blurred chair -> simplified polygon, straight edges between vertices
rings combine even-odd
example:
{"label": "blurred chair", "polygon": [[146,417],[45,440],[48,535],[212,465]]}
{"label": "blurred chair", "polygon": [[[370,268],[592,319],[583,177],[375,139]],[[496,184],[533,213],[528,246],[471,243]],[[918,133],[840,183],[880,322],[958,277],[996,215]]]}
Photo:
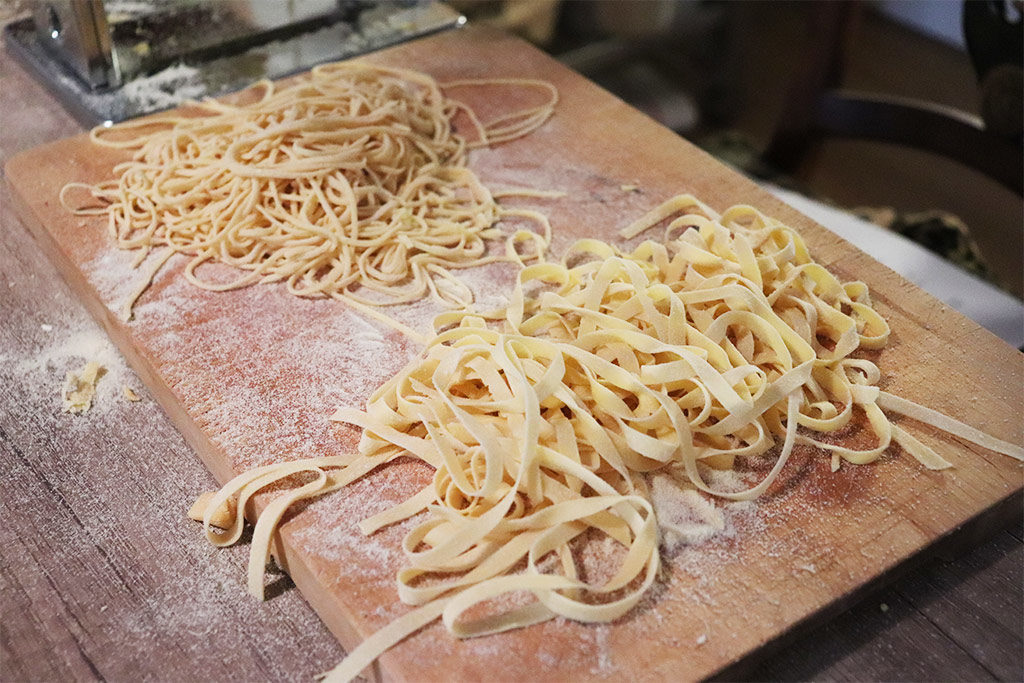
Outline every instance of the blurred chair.
{"label": "blurred chair", "polygon": [[1021,76],[1020,48],[1022,37],[1020,22],[1010,22],[1003,13],[1003,2],[996,0],[968,0],[964,4],[964,27],[969,52],[983,87],[989,81],[991,90],[982,109],[991,120],[987,121],[947,106],[888,95],[841,90],[847,45],[855,31],[863,4],[854,0],[815,3],[809,14],[811,43],[807,58],[793,80],[781,119],[763,156],[764,163],[788,173],[796,172],[818,143],[828,137],[856,138],[903,145],[942,155],[982,172],[1016,193],[1024,195],[1024,149],[1020,140]]}

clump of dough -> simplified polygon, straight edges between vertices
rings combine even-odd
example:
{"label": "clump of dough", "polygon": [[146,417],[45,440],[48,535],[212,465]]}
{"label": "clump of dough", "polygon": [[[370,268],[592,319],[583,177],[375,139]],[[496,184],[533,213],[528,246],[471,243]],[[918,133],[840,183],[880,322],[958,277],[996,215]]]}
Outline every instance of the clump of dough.
{"label": "clump of dough", "polygon": [[96,389],[96,384],[100,377],[106,374],[106,370],[97,361],[90,361],[76,372],[71,371],[67,372],[62,390],[62,400],[65,411],[75,414],[83,414],[91,408]]}

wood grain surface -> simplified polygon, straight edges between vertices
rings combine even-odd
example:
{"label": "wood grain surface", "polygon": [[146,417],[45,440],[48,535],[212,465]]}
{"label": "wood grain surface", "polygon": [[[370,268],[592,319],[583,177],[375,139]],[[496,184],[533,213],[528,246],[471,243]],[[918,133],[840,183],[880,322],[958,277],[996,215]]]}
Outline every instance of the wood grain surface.
{"label": "wood grain surface", "polygon": [[[263,606],[249,601],[242,588],[243,548],[213,553],[179,513],[209,482],[153,402],[117,404],[82,419],[60,414],[55,388],[77,354],[94,344],[83,318],[12,214],[5,194],[1,303],[12,324],[4,326],[4,414],[0,439],[13,495],[2,499],[7,517],[3,571],[5,664],[16,678],[119,678],[149,670],[157,678],[219,665],[246,678],[299,678],[328,667],[341,653],[290,590]],[[385,671],[395,678],[537,678],[698,678],[728,671],[829,608],[843,603],[974,518],[997,520],[1021,489],[1020,468],[1003,458],[920,429],[958,466],[954,473],[928,474],[904,456],[832,475],[808,452],[788,470],[789,487],[765,501],[745,523],[753,533],[670,557],[666,580],[652,601],[611,627],[557,623],[466,643],[455,643],[437,626],[425,630],[384,657]],[[471,162],[488,184],[567,188],[571,198],[548,207],[563,248],[570,236],[613,236],[615,228],[667,195],[689,190],[719,209],[736,202],[753,203],[802,230],[816,256],[843,277],[867,281],[894,329],[893,342],[878,358],[891,390],[1019,443],[1022,366],[1020,354],[630,108],[520,42],[484,32],[464,31],[435,37],[374,55],[374,59],[424,70],[442,79],[495,74],[545,77],[557,83],[564,98],[553,122],[527,139],[476,155]],[[366,370],[328,363],[335,374],[319,391],[308,367],[276,361],[291,338],[301,350],[361,324],[329,302],[298,302],[272,286],[216,295],[181,288],[175,272],[166,273],[143,299],[135,322],[124,326],[115,316],[125,255],[112,252],[98,224],[69,217],[55,202],[64,182],[105,178],[114,159],[77,137],[15,157],[5,171],[29,226],[78,297],[116,343],[169,417],[220,481],[245,465],[347,447],[353,434],[322,424],[334,402],[359,402],[373,383]],[[774,678],[832,675],[841,678],[1014,678],[1020,670],[1020,539],[1004,533],[965,563],[936,567],[884,597],[887,612],[868,602],[801,641],[757,674]],[[340,500],[332,495],[290,520],[284,531],[289,569],[309,601],[342,642],[351,645],[401,611],[389,583],[397,562],[393,534],[368,547],[337,531],[416,483],[425,473],[393,468]],[[18,110],[19,137],[4,132],[4,156],[74,130],[33,85],[4,65],[4,112]],[[380,352],[397,359],[416,351],[379,329]],[[261,406],[250,422],[216,407]],[[296,402],[322,409],[316,419],[288,411]],[[139,383],[122,363],[109,379]],[[12,104],[8,82],[30,94]],[[297,441],[295,430],[308,427],[314,436]],[[252,324],[232,328],[241,310]],[[622,193],[623,183],[641,186],[641,193]]]}

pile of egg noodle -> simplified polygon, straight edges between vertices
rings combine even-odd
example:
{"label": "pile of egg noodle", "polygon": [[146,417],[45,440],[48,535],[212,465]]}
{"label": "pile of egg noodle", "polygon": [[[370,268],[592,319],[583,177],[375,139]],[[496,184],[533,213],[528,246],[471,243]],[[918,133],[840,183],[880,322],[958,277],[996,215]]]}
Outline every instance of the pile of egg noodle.
{"label": "pile of egg noodle", "polygon": [[[315,67],[309,77],[282,89],[267,80],[254,87],[258,101],[238,106],[211,100],[192,104],[192,117],[176,114],[93,129],[90,136],[96,144],[133,151],[132,159],[114,167],[115,178],[95,186],[70,182],[61,193],[61,202],[77,214],[107,216],[109,231],[120,249],[137,250],[136,267],[156,250],[149,276],[126,302],[122,315],[130,319],[132,306],[170,257],[179,252],[191,256],[183,275],[194,285],[211,290],[228,290],[260,282],[284,282],[293,295],[336,297],[375,317],[374,307],[415,301],[429,296],[452,308],[467,306],[473,295],[450,271],[500,260],[524,261],[545,252],[551,232],[542,214],[503,208],[467,165],[467,150],[519,138],[543,124],[552,114],[559,93],[549,82],[525,79],[464,80],[440,85],[424,73],[344,61]],[[482,86],[502,88],[514,99],[544,100],[483,124],[471,108],[441,92]],[[541,234],[523,229],[506,238],[505,254],[488,254],[487,241],[502,236],[493,226],[500,216],[518,214],[541,222]],[[231,282],[204,280],[199,267],[212,261],[227,264],[244,272]],[[89,191],[101,205],[72,208],[67,202],[69,190]],[[471,141],[454,131],[451,122],[461,111],[474,133]]]}
{"label": "pile of egg noodle", "polygon": [[[260,598],[273,534],[284,512],[297,501],[334,491],[402,456],[416,458],[435,469],[432,484],[402,503],[360,523],[366,535],[390,524],[424,514],[402,543],[406,562],[397,575],[398,596],[414,609],[368,638],[328,675],[328,680],[350,680],[390,646],[439,617],[452,634],[463,639],[526,626],[559,616],[583,622],[610,622],[630,610],[653,583],[659,570],[658,526],[644,480],[645,473],[665,470],[695,489],[725,499],[753,499],[769,489],[797,444],[810,444],[830,454],[833,470],[844,460],[861,465],[876,460],[895,441],[930,470],[950,466],[940,455],[888,419],[884,411],[908,416],[994,451],[1024,460],[1024,450],[878,388],[878,366],[853,356],[858,349],[881,349],[890,333],[886,321],[873,309],[864,283],[842,283],[811,258],[799,234],[748,206],[736,206],[719,215],[689,195],[673,198],[622,232],[627,238],[667,221],[663,242],[646,241],[629,253],[597,240],[580,240],[559,263],[538,262],[523,269],[506,311],[490,319],[461,313],[442,314],[435,324],[440,330],[419,357],[374,393],[364,411],[341,409],[332,418],[364,428],[357,455],[303,460],[257,468],[236,477],[210,500],[203,519],[208,538],[217,545],[233,544],[241,535],[247,501],[265,486],[288,479],[294,487],[277,494],[258,516],[251,547],[249,589]],[[584,581],[572,547],[585,535],[603,534],[621,546],[617,569],[597,586]],[[743,492],[715,491],[702,476],[700,464],[728,470],[737,456],[776,459],[767,477]],[[859,412],[876,437],[876,446],[858,451],[821,440],[814,435],[842,430]],[[214,530],[210,519],[230,501],[238,512],[223,531]],[[495,611],[493,599],[513,593],[532,595],[531,602]]]}

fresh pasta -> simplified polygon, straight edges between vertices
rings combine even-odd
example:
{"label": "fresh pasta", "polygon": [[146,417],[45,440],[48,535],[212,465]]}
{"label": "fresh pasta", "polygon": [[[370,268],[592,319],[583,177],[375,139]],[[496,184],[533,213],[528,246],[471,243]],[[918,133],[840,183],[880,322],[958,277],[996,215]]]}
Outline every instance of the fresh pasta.
{"label": "fresh pasta", "polygon": [[[256,85],[257,101],[240,106],[210,100],[193,104],[193,116],[173,115],[94,129],[90,136],[95,144],[132,151],[132,159],[114,167],[114,179],[92,186],[71,182],[60,195],[66,207],[70,192],[87,190],[101,205],[72,208],[80,215],[106,215],[110,234],[119,248],[138,251],[137,266],[156,250],[154,267],[125,304],[124,317],[170,256],[180,253],[190,257],[183,274],[194,285],[209,290],[228,290],[260,282],[284,282],[292,295],[340,298],[359,309],[412,302],[428,296],[449,307],[464,307],[472,301],[472,293],[451,271],[499,260],[523,261],[544,254],[551,230],[542,214],[502,209],[466,163],[468,149],[513,140],[539,127],[551,116],[559,94],[548,82],[524,79],[454,82],[443,87],[423,73],[356,62],[344,62],[314,67],[309,78],[278,90],[270,81]],[[522,90],[542,103],[483,123],[470,107],[446,96],[441,88],[462,89],[482,86]],[[504,252],[488,249],[488,242],[503,235],[493,224],[505,213],[527,215],[543,224],[540,233],[522,230],[508,237]],[[243,273],[230,281],[204,277],[201,266],[215,262],[229,265]],[[452,121],[462,112],[473,132],[470,140],[454,131]]]}
{"label": "fresh pasta", "polygon": [[[420,356],[371,395],[365,410],[341,409],[332,418],[364,428],[357,454],[268,465],[237,476],[208,502],[204,523],[209,540],[220,546],[235,542],[241,534],[246,503],[262,488],[301,475],[302,484],[277,494],[258,517],[251,547],[249,590],[261,598],[271,538],[282,515],[295,502],[336,490],[401,456],[416,458],[435,469],[432,483],[409,500],[359,523],[363,534],[423,514],[402,543],[406,562],[396,576],[398,598],[415,608],[359,645],[327,678],[347,681],[405,636],[439,617],[454,637],[467,638],[532,625],[557,616],[584,622],[609,622],[628,612],[655,581],[660,567],[658,525],[644,476],[665,471],[688,487],[722,499],[753,499],[768,490],[798,443],[821,448],[836,470],[844,461],[860,465],[876,460],[895,441],[931,470],[951,466],[939,454],[890,421],[884,411],[907,415],[999,452],[1024,460],[1022,449],[879,389],[879,367],[854,353],[884,346],[890,330],[873,307],[865,284],[840,281],[813,260],[799,234],[749,206],[735,206],[720,215],[691,196],[674,198],[622,232],[625,238],[666,222],[664,240],[644,242],[629,253],[598,240],[580,240],[559,263],[536,263],[522,269],[506,310],[490,320],[460,311],[440,315],[436,334]],[[740,457],[775,459],[768,475],[742,492],[715,490],[703,477],[702,466],[729,470]],[[620,548],[616,570],[596,582],[586,581],[572,548],[594,534],[612,539]],[[858,413],[875,435],[875,445],[859,450],[831,443],[816,436],[845,428]],[[478,616],[489,600],[516,592],[531,595],[530,602]],[[213,519],[232,500],[238,513],[224,533],[213,528]]]}

